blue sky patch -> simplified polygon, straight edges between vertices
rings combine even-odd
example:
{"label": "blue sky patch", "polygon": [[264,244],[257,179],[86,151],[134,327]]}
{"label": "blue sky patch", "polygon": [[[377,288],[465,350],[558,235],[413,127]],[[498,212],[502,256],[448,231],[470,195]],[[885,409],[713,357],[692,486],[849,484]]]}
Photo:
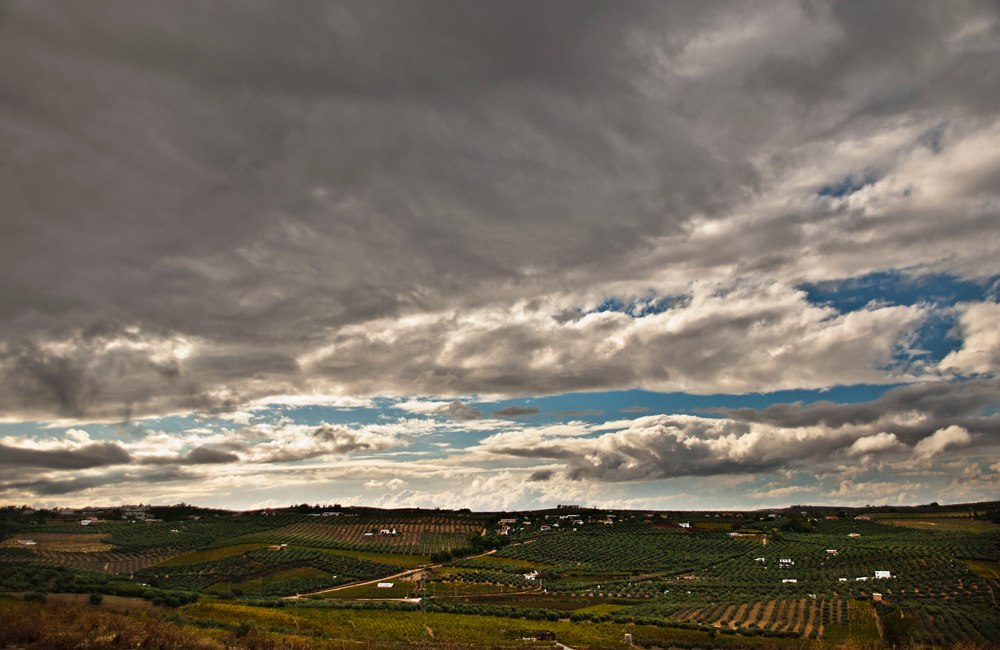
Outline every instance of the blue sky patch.
{"label": "blue sky patch", "polygon": [[651,297],[647,299],[640,299],[628,302],[620,298],[609,298],[593,309],[584,313],[621,312],[636,318],[662,313],[667,311],[685,300],[684,296],[668,296],[660,298]]}
{"label": "blue sky patch", "polygon": [[848,196],[857,192],[869,185],[873,185],[877,182],[877,178],[870,172],[860,176],[854,175],[850,175],[835,183],[823,187],[816,193],[820,196],[836,198],[841,198]]}
{"label": "blue sky patch", "polygon": [[891,305],[912,305],[920,303],[929,303],[939,306],[950,306],[963,302],[981,302],[996,297],[998,276],[994,276],[982,284],[947,274],[934,274],[915,276],[899,271],[880,271],[857,278],[851,278],[835,281],[799,285],[797,288],[806,292],[808,301],[812,304],[833,307],[843,314],[863,309],[873,301]]}

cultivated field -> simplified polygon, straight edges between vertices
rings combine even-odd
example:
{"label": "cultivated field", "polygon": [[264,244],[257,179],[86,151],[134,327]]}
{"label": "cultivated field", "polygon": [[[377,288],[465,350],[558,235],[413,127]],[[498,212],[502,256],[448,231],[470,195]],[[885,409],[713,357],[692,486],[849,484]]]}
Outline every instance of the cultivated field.
{"label": "cultivated field", "polygon": [[360,643],[422,643],[425,630],[417,624],[423,608],[430,644],[522,645],[540,629],[554,631],[560,641],[583,648],[624,648],[626,632],[643,647],[768,648],[851,645],[870,648],[915,643],[944,648],[961,642],[990,643],[1000,639],[1000,525],[969,517],[970,510],[924,512],[896,510],[747,513],[540,512],[507,514],[344,509],[340,517],[322,517],[303,510],[260,513],[202,513],[195,518],[163,508],[158,523],[109,522],[82,531],[73,520],[29,526],[9,521],[0,545],[0,592],[35,598],[73,593],[143,601],[211,635],[227,634],[249,621],[267,633],[298,639],[309,633]]}

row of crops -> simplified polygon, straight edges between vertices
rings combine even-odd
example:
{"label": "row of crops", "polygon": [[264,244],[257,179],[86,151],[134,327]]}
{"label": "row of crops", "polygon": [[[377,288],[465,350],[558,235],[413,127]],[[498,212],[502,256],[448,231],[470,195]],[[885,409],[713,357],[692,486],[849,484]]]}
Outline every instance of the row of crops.
{"label": "row of crops", "polygon": [[846,601],[839,599],[821,599],[799,598],[737,603],[723,603],[701,607],[690,607],[677,603],[650,603],[630,607],[619,613],[641,618],[662,619],[703,624],[739,630],[783,631],[809,637],[815,631],[817,636],[821,636],[824,626],[832,624],[847,625],[849,621]]}
{"label": "row of crops", "polygon": [[[363,524],[315,521],[299,522],[266,531],[250,533],[239,538],[239,542],[288,543],[323,548],[350,550],[363,550],[375,553],[426,555],[466,547],[471,533],[478,532],[473,524],[439,523],[393,523],[388,521],[374,522]],[[382,530],[395,531],[395,533],[381,534]]]}
{"label": "row of crops", "polygon": [[644,524],[621,525],[612,530],[593,527],[541,537],[532,542],[506,546],[497,554],[502,557],[548,564],[567,565],[578,564],[605,570],[682,573],[701,569],[745,553],[747,548],[721,532],[704,533],[697,536],[686,533],[660,530]]}
{"label": "row of crops", "polygon": [[[995,607],[984,604],[970,606],[966,604],[961,605],[947,601],[942,601],[935,604],[915,604],[911,602],[901,602],[900,609],[903,615],[900,619],[904,629],[904,634],[918,642],[936,645],[952,643],[971,638],[983,641],[995,641],[1000,639],[1000,618]],[[880,612],[884,615],[891,613],[891,609],[888,611]]]}

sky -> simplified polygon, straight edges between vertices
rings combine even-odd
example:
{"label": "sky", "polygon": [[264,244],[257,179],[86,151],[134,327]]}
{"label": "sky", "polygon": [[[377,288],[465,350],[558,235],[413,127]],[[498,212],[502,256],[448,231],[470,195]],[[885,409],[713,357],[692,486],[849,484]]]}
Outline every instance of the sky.
{"label": "sky", "polygon": [[0,502],[40,507],[182,502],[239,509],[306,503],[513,510],[566,504],[639,509],[749,509],[801,504],[838,505],[952,503],[1000,498],[1000,9],[995,2],[710,2],[574,1],[238,2],[0,0]]}

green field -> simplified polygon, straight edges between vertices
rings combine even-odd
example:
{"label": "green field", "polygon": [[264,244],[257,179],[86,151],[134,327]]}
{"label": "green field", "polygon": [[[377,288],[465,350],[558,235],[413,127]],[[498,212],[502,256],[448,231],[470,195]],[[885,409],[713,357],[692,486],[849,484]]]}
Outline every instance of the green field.
{"label": "green field", "polygon": [[301,567],[274,572],[260,578],[234,582],[220,582],[204,590],[207,594],[233,590],[237,589],[247,591],[276,584],[298,580],[331,577],[328,573],[312,567]]}
{"label": "green field", "polygon": [[918,516],[883,518],[879,518],[878,522],[890,525],[907,527],[930,531],[969,532],[975,533],[982,532],[996,532],[1000,527],[987,521],[971,519],[966,512],[963,516]]}
{"label": "green field", "polygon": [[608,614],[628,607],[623,605],[600,604],[574,610],[582,613],[601,614]]}
{"label": "green field", "polygon": [[[415,568],[424,565],[430,564],[429,556],[398,554],[378,553],[362,551],[319,549],[327,553],[363,560],[380,563],[394,565],[405,568]],[[310,548],[305,546],[295,545],[294,548]]]}
{"label": "green field", "polygon": [[[239,513],[187,519],[183,514],[161,523],[105,525],[83,533],[72,521],[30,526],[0,517],[0,595],[89,602],[92,593],[114,602],[143,602],[151,615],[199,619],[198,635],[229,634],[229,621],[254,620],[260,629],[299,638],[308,633],[367,643],[414,643],[423,639],[412,599],[424,592],[432,643],[511,646],[540,629],[555,630],[560,641],[585,648],[624,648],[624,632],[643,647],[771,648],[851,645],[876,648],[881,644],[880,631],[891,630],[893,641],[943,649],[963,642],[984,644],[1000,638],[1000,526],[962,512],[894,508],[813,512],[738,513],[709,520],[703,513],[670,513],[666,520],[698,524],[691,530],[661,524],[664,518],[617,510],[613,526],[587,524],[540,531],[547,512],[528,514],[534,523],[494,538],[491,526],[502,514],[359,509],[333,522],[296,511],[265,515]],[[72,541],[72,551],[24,546],[17,541],[30,534],[42,540]],[[365,531],[381,522],[397,527],[405,536],[364,537]],[[488,522],[463,538],[460,532],[480,520]],[[430,557],[409,551],[436,548],[433,569]],[[767,537],[744,535],[752,527],[769,531]],[[419,566],[428,565],[421,589]],[[596,521],[603,513],[578,515]],[[286,538],[287,547],[267,548]],[[393,582],[392,588],[378,588],[377,582]]]}
{"label": "green field", "polygon": [[484,562],[491,562],[503,566],[511,566],[526,569],[533,569],[544,568],[549,565],[542,563],[516,559],[507,557],[501,557],[494,555],[487,555],[477,559]]}
{"label": "green field", "polygon": [[[253,608],[227,603],[199,603],[182,609],[183,616],[192,619],[212,619],[234,622],[253,620],[258,627],[275,627],[307,630],[314,635],[327,634],[339,639],[365,641],[374,639],[397,642],[419,642],[423,638],[420,612],[366,611],[299,608],[272,609],[268,608]],[[523,637],[534,637],[539,630],[553,630],[557,640],[568,645],[596,645],[603,648],[626,648],[622,626],[611,624],[579,626],[571,623],[548,621],[527,621],[493,617],[429,613],[426,617],[430,635],[434,642],[448,642],[486,646],[501,646],[520,645]],[[708,633],[690,630],[632,625],[627,628],[636,636],[667,643],[674,641],[689,643],[705,642],[711,637]]]}
{"label": "green field", "polygon": [[1000,562],[994,562],[970,560],[962,560],[964,564],[965,564],[982,577],[989,578],[996,580],[1000,580]]}
{"label": "green field", "polygon": [[154,566],[159,567],[187,566],[205,563],[247,553],[247,552],[267,547],[267,544],[242,544],[198,551],[191,552],[169,559]]}

